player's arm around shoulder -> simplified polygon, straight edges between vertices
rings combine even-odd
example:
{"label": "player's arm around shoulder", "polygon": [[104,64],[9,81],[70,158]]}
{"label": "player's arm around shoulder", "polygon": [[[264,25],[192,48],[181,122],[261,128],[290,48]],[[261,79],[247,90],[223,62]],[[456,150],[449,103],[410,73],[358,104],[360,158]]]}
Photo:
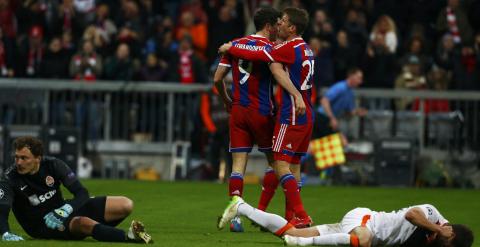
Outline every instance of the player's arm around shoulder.
{"label": "player's arm around shoulder", "polygon": [[305,103],[301,94],[294,85],[286,72],[283,68],[283,65],[275,62],[276,63],[270,63],[269,67],[275,79],[288,93],[294,97],[294,99],[296,115],[302,115],[306,112],[306,107]]}

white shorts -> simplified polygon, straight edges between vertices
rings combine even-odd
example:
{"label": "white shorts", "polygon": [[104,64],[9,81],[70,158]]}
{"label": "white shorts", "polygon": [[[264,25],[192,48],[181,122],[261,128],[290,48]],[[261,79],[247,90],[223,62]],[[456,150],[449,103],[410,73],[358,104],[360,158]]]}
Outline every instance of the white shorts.
{"label": "white shorts", "polygon": [[343,218],[340,223],[319,225],[316,227],[320,235],[327,235],[335,233],[344,233],[348,234],[356,227],[361,226],[364,216],[373,214],[371,210],[367,208],[355,208],[347,213]]}
{"label": "white shorts", "polygon": [[368,215],[372,215],[372,211],[370,209],[366,208],[355,208],[347,213],[343,218],[341,222],[342,232],[345,233],[350,233],[355,227],[362,226],[362,222],[364,218],[364,216]]}

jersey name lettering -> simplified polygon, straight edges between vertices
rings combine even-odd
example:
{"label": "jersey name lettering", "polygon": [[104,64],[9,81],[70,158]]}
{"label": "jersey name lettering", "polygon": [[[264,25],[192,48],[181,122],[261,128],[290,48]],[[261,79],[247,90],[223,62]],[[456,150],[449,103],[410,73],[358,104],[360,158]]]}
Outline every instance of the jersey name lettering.
{"label": "jersey name lettering", "polygon": [[260,51],[265,49],[265,46],[259,46],[243,44],[235,44],[236,47],[240,49],[244,49],[253,51],[257,51],[261,50]]}

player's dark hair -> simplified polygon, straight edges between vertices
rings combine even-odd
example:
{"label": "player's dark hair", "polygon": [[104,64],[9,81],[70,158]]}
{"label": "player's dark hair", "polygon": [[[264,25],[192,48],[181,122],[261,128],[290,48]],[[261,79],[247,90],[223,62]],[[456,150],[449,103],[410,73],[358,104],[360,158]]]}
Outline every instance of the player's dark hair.
{"label": "player's dark hair", "polygon": [[259,31],[263,29],[266,25],[267,24],[269,24],[273,26],[277,24],[279,18],[281,18],[282,13],[279,11],[271,7],[264,7],[257,9],[257,10],[254,15],[254,24],[257,31]]}
{"label": "player's dark hair", "polygon": [[305,30],[306,29],[309,22],[309,16],[307,11],[303,9],[292,7],[288,7],[283,10],[283,11],[289,18],[289,22],[296,27],[296,34],[298,35],[302,35]]}
{"label": "player's dark hair", "polygon": [[453,240],[451,242],[452,246],[457,247],[471,247],[473,243],[474,238],[472,230],[467,227],[467,226],[459,224],[453,224],[452,226],[455,236]]}
{"label": "player's dark hair", "polygon": [[24,137],[19,137],[14,140],[13,144],[14,150],[20,150],[24,148],[28,148],[32,154],[36,157],[41,156],[43,156],[43,145],[42,141],[37,138],[30,136],[22,136]]}
{"label": "player's dark hair", "polygon": [[348,77],[356,73],[361,71],[361,69],[357,67],[351,67],[353,68],[349,68],[347,72],[347,77]]}

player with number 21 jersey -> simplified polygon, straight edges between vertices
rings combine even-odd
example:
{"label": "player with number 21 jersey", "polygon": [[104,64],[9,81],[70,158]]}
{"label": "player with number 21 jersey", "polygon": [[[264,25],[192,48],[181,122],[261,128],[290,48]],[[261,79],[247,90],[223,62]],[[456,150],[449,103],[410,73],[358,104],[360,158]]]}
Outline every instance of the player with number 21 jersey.
{"label": "player with number 21 jersey", "polygon": [[[299,156],[303,155],[307,150],[314,118],[312,111],[312,105],[310,99],[313,75],[314,61],[313,52],[301,37],[298,37],[282,43],[273,47],[273,49],[253,50],[238,44],[232,43],[232,47],[227,51],[233,56],[252,61],[277,62],[284,64],[284,69],[288,72],[290,79],[294,85],[301,94],[306,105],[306,111],[304,115],[296,116],[294,100],[292,96],[282,88],[280,91],[281,95],[280,108],[278,113],[273,150],[273,151],[292,157],[291,159],[285,158],[280,159],[294,162],[291,163],[297,163],[299,160]],[[290,127],[289,135],[285,137],[285,132],[289,125]],[[298,131],[294,126],[301,128]]]}

